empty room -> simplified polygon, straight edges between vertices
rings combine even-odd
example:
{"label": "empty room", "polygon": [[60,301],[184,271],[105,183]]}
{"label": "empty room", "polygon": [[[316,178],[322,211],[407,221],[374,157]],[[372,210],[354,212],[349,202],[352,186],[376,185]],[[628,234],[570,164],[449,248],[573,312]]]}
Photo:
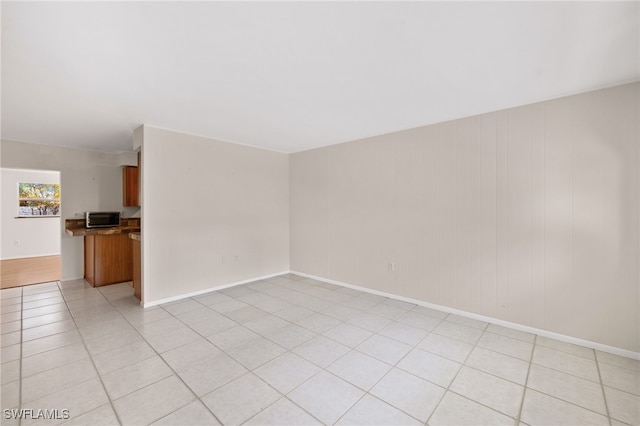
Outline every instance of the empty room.
{"label": "empty room", "polygon": [[3,1],[1,6],[0,239],[1,423],[8,425],[514,425],[640,425],[640,2],[214,2],[39,2]]}

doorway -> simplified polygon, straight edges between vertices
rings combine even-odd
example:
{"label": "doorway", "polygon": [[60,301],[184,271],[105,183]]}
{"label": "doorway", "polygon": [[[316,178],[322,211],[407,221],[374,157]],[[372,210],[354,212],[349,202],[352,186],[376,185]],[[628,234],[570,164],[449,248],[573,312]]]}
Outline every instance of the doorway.
{"label": "doorway", "polygon": [[0,233],[0,288],[6,288],[61,280],[61,221],[60,214],[61,202],[60,171],[1,168],[1,185],[2,189],[0,215],[1,228]]}

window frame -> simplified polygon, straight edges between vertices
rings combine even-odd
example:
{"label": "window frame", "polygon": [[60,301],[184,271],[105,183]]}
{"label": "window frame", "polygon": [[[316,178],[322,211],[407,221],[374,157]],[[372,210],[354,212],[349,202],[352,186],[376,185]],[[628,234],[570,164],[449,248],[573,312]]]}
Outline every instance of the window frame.
{"label": "window frame", "polygon": [[[61,217],[61,189],[59,183],[22,182],[18,182],[18,198],[17,214],[16,218],[42,218]],[[46,187],[44,193],[45,197],[23,197],[24,193],[22,188],[24,185],[28,185],[32,187]],[[33,214],[34,209],[41,212],[43,208],[22,205],[27,202],[32,202],[48,204],[49,203],[58,207],[50,210],[50,206],[44,206],[44,214]],[[31,209],[32,214],[24,214],[22,209]],[[50,191],[53,190],[53,193],[49,196]],[[40,195],[43,195],[42,189]],[[53,211],[50,213],[46,213],[49,211]]]}

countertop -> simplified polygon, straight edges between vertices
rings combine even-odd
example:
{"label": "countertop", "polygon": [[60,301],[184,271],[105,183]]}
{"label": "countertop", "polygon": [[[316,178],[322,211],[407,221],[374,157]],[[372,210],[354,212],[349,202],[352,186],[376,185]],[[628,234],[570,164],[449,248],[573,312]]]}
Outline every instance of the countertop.
{"label": "countertop", "polygon": [[65,222],[65,231],[68,235],[73,236],[107,235],[127,234],[137,232],[139,233],[140,229],[140,218],[121,218],[121,226],[104,228],[87,228],[84,219],[67,219]]}

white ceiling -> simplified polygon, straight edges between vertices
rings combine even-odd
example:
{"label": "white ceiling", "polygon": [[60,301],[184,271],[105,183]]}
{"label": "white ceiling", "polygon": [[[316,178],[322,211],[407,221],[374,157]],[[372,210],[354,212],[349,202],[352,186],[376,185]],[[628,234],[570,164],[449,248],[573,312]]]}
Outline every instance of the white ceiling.
{"label": "white ceiling", "polygon": [[167,2],[43,2],[2,2],[2,139],[113,151],[132,150],[132,130],[142,124],[285,152],[294,152],[639,80],[639,2],[499,3],[477,2],[273,3]]}

